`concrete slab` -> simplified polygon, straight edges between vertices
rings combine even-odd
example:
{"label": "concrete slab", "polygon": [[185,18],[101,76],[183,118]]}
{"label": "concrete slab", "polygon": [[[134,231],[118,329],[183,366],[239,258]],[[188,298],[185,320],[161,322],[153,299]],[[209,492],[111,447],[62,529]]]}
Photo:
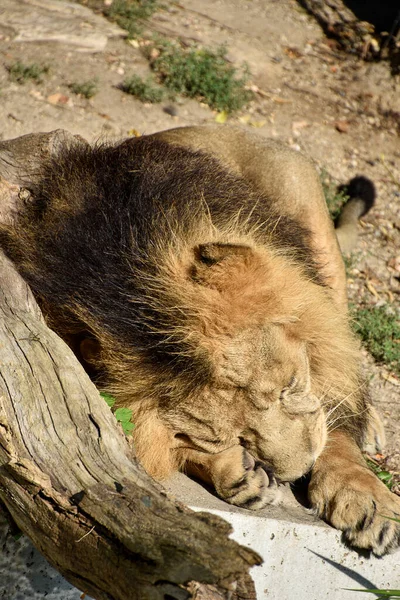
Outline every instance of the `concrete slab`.
{"label": "concrete slab", "polygon": [[178,474],[164,487],[195,510],[206,510],[222,517],[233,525],[234,531],[232,536],[235,540],[256,550],[264,559],[264,565],[251,569],[256,586],[258,600],[341,600],[365,600],[378,597],[374,594],[368,595],[362,592],[347,591],[348,588],[359,589],[400,589],[400,552],[380,558],[360,554],[344,545],[339,532],[318,519],[296,501],[288,487],[284,488],[284,497],[281,506],[268,508],[255,512],[231,507],[182,474]]}

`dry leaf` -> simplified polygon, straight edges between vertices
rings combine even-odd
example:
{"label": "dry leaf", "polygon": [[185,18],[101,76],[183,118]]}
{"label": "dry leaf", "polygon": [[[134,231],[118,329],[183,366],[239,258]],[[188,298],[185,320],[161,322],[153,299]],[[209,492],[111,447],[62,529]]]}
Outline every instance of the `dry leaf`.
{"label": "dry leaf", "polygon": [[366,282],[366,286],[367,288],[370,292],[372,294],[378,299],[379,299],[379,295],[377,291],[371,282],[372,281],[367,280]]}
{"label": "dry leaf", "polygon": [[249,125],[255,128],[259,128],[264,126],[265,125],[267,121],[265,119],[263,120],[257,121],[251,120],[249,121]]}
{"label": "dry leaf", "polygon": [[300,120],[302,121],[294,121],[292,124],[292,129],[293,131],[309,127],[310,123],[309,122],[305,120]]}
{"label": "dry leaf", "polygon": [[396,386],[400,386],[400,380],[396,377],[393,375],[389,373],[382,372],[381,374],[382,378]]}
{"label": "dry leaf", "polygon": [[55,105],[59,104],[64,105],[68,103],[69,99],[69,97],[60,93],[56,93],[47,97],[47,100],[50,104]]}
{"label": "dry leaf", "polygon": [[279,104],[285,104],[292,103],[292,100],[283,98],[281,97],[275,96],[271,98],[272,101]]}
{"label": "dry leaf", "polygon": [[218,113],[215,119],[215,122],[218,123],[223,124],[227,121],[228,117],[228,113],[225,111],[220,111],[222,112]]}
{"label": "dry leaf", "polygon": [[29,95],[37,99],[41,100],[45,99],[44,98],[43,94],[40,91],[36,90],[31,90],[29,93]]}
{"label": "dry leaf", "polygon": [[298,48],[292,47],[286,47],[285,49],[284,47],[284,52],[292,59],[297,59],[303,56],[302,52],[297,49]]}
{"label": "dry leaf", "polygon": [[345,120],[339,120],[334,123],[336,129],[341,133],[347,133],[349,129],[349,122]]}

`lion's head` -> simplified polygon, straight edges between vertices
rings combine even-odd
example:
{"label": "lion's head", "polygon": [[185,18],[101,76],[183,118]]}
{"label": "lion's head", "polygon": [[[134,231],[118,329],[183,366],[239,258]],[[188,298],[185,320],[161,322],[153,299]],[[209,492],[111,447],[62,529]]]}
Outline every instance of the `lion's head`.
{"label": "lion's head", "polygon": [[[164,264],[164,276],[157,278],[158,291],[152,290],[152,298],[162,297],[164,314],[163,345],[166,331],[169,356],[173,357],[169,364],[163,362],[162,351],[149,371],[141,362],[127,368],[126,376],[119,374],[118,381],[134,380],[138,400],[137,409],[140,423],[135,432],[136,446],[144,465],[153,475],[164,476],[185,461],[185,449],[190,448],[209,453],[217,453],[239,443],[258,460],[264,462],[282,481],[293,481],[308,472],[326,444],[329,421],[345,418],[346,410],[354,413],[357,391],[357,347],[344,319],[332,302],[329,290],[307,278],[300,266],[286,255],[269,248],[227,241],[195,245],[186,253],[173,253]],[[126,388],[126,401],[132,398],[132,384]],[[117,392],[122,399],[125,391],[120,388]],[[137,384],[144,381],[142,390]]]}
{"label": "lion's head", "polygon": [[265,324],[240,331],[235,335],[222,334],[212,341],[216,344],[212,354],[211,377],[199,394],[189,397],[171,410],[167,408],[163,414],[166,420],[177,433],[183,447],[187,446],[203,451],[214,453],[239,443],[255,457],[269,467],[278,479],[291,482],[309,471],[325,445],[327,431],[326,418],[321,399],[312,391],[311,376],[306,344],[290,333],[284,323]]}

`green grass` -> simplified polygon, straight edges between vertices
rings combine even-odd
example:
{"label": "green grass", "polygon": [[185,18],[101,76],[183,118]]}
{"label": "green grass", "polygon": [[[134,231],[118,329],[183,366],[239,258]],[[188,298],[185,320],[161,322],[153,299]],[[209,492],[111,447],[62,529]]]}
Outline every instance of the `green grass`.
{"label": "green grass", "polygon": [[396,598],[400,597],[400,590],[393,590],[371,589],[351,589],[348,591],[355,591],[359,592],[372,593],[378,596],[378,598],[386,598],[384,599]]}
{"label": "green grass", "polygon": [[165,96],[165,91],[160,86],[156,86],[151,78],[144,79],[137,75],[134,75],[124,80],[120,87],[124,92],[135,96],[143,102],[156,103],[161,102]]}
{"label": "green grass", "polygon": [[[252,99],[253,95],[245,86],[249,78],[248,66],[244,64],[238,69],[227,61],[227,49],[223,45],[215,49],[208,48],[184,47],[177,41],[169,41],[159,37],[144,48],[152,70],[157,74],[158,82],[166,87],[171,93],[197,99],[204,102],[214,109],[228,113],[241,109]],[[115,22],[128,32],[128,38],[137,38],[141,36],[144,23],[161,6],[158,0],[114,0],[111,6],[103,11],[106,16]],[[136,75],[122,82],[121,90],[134,95],[146,102],[160,102],[164,96],[161,89],[155,86],[150,79],[145,80]]]}
{"label": "green grass", "polygon": [[243,108],[252,98],[252,94],[245,87],[249,77],[248,67],[244,65],[239,70],[228,62],[226,57],[227,51],[225,47],[221,46],[215,49],[207,48],[185,48],[175,42],[158,40],[152,48],[148,47],[151,68],[157,75],[160,82],[171,91],[191,98],[195,98],[208,104],[211,108],[229,113]]}
{"label": "green grass", "polygon": [[75,82],[70,84],[69,87],[74,94],[82,96],[87,99],[91,98],[98,92],[97,81],[95,80],[89,80],[81,83]]}
{"label": "green grass", "polygon": [[371,307],[357,308],[352,310],[353,320],[353,326],[355,331],[361,338],[364,345],[374,358],[379,362],[383,362],[396,374],[400,375],[400,333],[400,318],[394,314],[390,314],[384,306],[380,307]]}
{"label": "green grass", "polygon": [[327,205],[332,218],[335,221],[339,215],[342,208],[349,198],[346,193],[337,189],[337,185],[329,174],[325,169],[322,169],[320,176],[323,189]]}
{"label": "green grass", "polygon": [[21,84],[25,83],[29,80],[33,80],[37,82],[42,82],[42,76],[48,73],[49,69],[48,65],[40,65],[36,63],[27,64],[17,61],[17,62],[7,67],[8,72],[11,79]]}
{"label": "green grass", "polygon": [[128,32],[128,38],[130,39],[138,37],[141,33],[143,28],[143,22],[151,16],[160,6],[158,0],[114,0],[110,7],[103,11],[106,16],[117,23],[122,28]]}
{"label": "green grass", "polygon": [[393,474],[383,469],[380,465],[373,461],[367,458],[366,461],[369,467],[386,486],[391,490],[393,485]]}

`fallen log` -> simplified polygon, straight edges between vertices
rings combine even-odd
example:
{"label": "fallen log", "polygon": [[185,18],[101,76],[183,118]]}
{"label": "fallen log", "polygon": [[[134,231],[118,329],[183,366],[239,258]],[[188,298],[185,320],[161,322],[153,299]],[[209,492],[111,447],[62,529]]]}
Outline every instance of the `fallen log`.
{"label": "fallen log", "polygon": [[[0,501],[4,503],[17,525],[56,569],[71,583],[97,600],[182,600],[186,598],[255,598],[253,583],[248,573],[250,567],[262,561],[257,554],[229,539],[230,525],[218,517],[205,513],[194,513],[180,503],[167,497],[161,486],[153,481],[135,461],[133,451],[108,407],[66,344],[47,327],[29,289],[6,258],[0,255]],[[86,142],[61,131],[48,134],[35,134],[0,143],[0,222],[12,219],[21,202],[29,202],[29,182],[39,175],[41,162],[46,156],[56,155],[65,144]]]}
{"label": "fallen log", "polygon": [[[399,54],[400,12],[393,4],[392,15],[392,22],[388,21],[387,31],[380,31],[369,21],[359,19],[356,15],[346,4],[345,0],[298,0],[301,5],[318,21],[327,36],[336,39],[343,50],[357,55],[363,59],[390,59],[393,71],[398,63]],[[371,14],[379,13],[379,8],[375,7]]]}

